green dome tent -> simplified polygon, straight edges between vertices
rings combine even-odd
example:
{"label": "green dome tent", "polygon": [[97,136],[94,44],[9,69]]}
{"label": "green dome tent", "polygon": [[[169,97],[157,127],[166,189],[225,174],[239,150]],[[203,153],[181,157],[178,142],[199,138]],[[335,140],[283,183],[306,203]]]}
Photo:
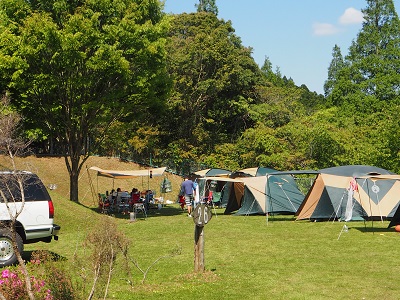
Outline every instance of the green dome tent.
{"label": "green dome tent", "polygon": [[301,191],[296,182],[295,175],[308,174],[317,175],[316,171],[284,171],[282,172],[266,168],[265,167],[260,173],[264,172],[264,176],[242,178],[245,184],[244,189],[244,194],[241,206],[236,214],[240,215],[259,214],[295,214],[303,201],[305,196]]}

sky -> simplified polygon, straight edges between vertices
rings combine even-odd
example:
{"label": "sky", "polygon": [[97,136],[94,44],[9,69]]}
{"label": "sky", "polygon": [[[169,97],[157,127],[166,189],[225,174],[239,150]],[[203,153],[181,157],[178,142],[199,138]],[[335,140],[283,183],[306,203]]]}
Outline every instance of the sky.
{"label": "sky", "polygon": [[[343,56],[347,55],[352,41],[356,39],[362,27],[363,18],[361,10],[367,7],[367,2],[363,0],[249,0],[243,1],[237,0],[215,0],[218,8],[218,18],[231,21],[236,34],[242,41],[242,46],[253,48],[253,58],[261,68],[267,56],[273,66],[274,72],[279,68],[281,75],[293,79],[297,86],[304,84],[312,91],[323,94],[323,85],[327,78],[328,67],[332,59],[332,50],[335,45],[339,46]],[[199,0],[165,0],[164,12],[168,13],[179,14],[184,12],[188,13],[196,11],[195,4],[199,4]],[[394,0],[396,12],[400,14],[400,0]]]}

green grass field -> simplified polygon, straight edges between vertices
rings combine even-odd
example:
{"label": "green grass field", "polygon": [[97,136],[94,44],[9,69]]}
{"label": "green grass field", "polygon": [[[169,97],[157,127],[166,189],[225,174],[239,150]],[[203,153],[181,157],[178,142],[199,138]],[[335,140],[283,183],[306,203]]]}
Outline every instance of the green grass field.
{"label": "green grass field", "polygon": [[[348,222],[349,231],[341,233],[344,223],[297,221],[291,216],[275,216],[268,219],[264,216],[243,216],[223,215],[223,209],[217,209],[210,222],[204,227],[206,272],[198,274],[194,273],[194,222],[175,204],[167,205],[160,210],[152,209],[147,219],[139,218],[134,222],[129,221],[129,215],[118,215],[107,217],[97,212],[91,199],[82,204],[73,203],[68,200],[68,191],[63,188],[63,184],[51,176],[56,164],[52,164],[53,171],[47,168],[48,163],[31,163],[39,167],[38,172],[48,183],[55,182],[61,187],[51,192],[56,211],[55,222],[62,227],[58,241],[26,245],[27,252],[43,249],[53,252],[66,260],[55,263],[67,263],[76,275],[81,267],[75,260],[76,256],[85,257],[87,249],[82,244],[91,230],[102,232],[102,218],[112,218],[129,241],[129,257],[134,258],[143,270],[151,266],[143,283],[143,274],[130,263],[131,273],[127,272],[121,255],[115,263],[107,299],[308,299],[400,299],[400,287],[397,282],[398,268],[397,248],[400,236],[393,228],[387,229],[388,222]],[[173,195],[176,191],[179,180],[175,179]],[[169,255],[179,248],[180,255]],[[80,191],[85,196],[90,187]],[[63,177],[67,183],[69,177]]]}
{"label": "green grass field", "polygon": [[[126,275],[121,265],[114,272],[109,295],[109,299],[188,299],[196,297],[203,299],[384,299],[399,299],[400,288],[397,282],[398,266],[397,247],[400,235],[392,230],[386,229],[387,223],[367,222],[348,223],[349,231],[341,233],[344,223],[295,221],[290,217],[279,218],[275,217],[269,219],[268,225],[264,216],[254,216],[248,217],[224,215],[219,209],[204,229],[205,239],[205,257],[206,273],[194,275],[194,224],[176,205],[170,205],[159,210],[152,210],[147,219],[138,218],[136,222],[130,222],[128,216],[115,216],[118,226],[130,240],[130,255],[135,258],[144,270],[158,258],[169,254],[179,247],[182,254],[159,260],[150,270],[143,285],[141,282],[144,276],[135,268],[130,276]],[[27,250],[46,249],[70,260],[97,218],[101,217],[98,213],[79,205],[59,199],[57,203],[57,221],[62,227],[59,241],[48,244],[28,245]]]}

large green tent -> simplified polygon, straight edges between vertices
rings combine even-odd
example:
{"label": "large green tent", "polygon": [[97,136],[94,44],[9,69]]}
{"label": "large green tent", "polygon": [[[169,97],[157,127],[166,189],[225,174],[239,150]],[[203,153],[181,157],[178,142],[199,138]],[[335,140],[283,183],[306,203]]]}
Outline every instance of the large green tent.
{"label": "large green tent", "polygon": [[210,190],[213,194],[214,201],[223,202],[225,209],[226,214],[239,209],[241,205],[243,197],[244,191],[244,185],[243,178],[237,178],[221,177],[218,176],[214,177],[206,177],[198,178],[200,198],[208,197]]}
{"label": "large green tent", "polygon": [[358,165],[349,165],[330,168],[319,170],[319,174],[297,213],[297,219],[324,220],[359,220],[371,218],[375,218],[384,219],[392,217],[398,206],[400,199],[400,182],[393,179],[378,180],[373,176],[382,175],[392,175],[394,174],[384,169],[372,166]]}
{"label": "large green tent", "polygon": [[235,213],[239,215],[258,214],[295,214],[304,199],[304,195],[298,186],[295,175],[311,174],[316,176],[316,171],[288,171],[282,172],[271,169],[264,168],[263,171],[265,176],[247,177],[241,179],[245,182],[243,199],[240,209]]}
{"label": "large green tent", "polygon": [[[243,194],[241,204],[238,208],[233,206],[227,207],[225,214],[231,213],[237,211],[236,214],[238,215],[259,214],[263,214],[264,212],[266,196],[265,189],[266,183],[266,179],[265,174],[277,172],[277,170],[271,168],[263,167],[250,167],[252,168],[247,168],[236,171],[231,174],[230,178],[238,178],[242,179],[248,183],[243,186]],[[226,206],[228,206],[229,192],[234,185],[228,182],[224,188],[224,192],[222,202]]]}
{"label": "large green tent", "polygon": [[300,190],[296,181],[295,175],[304,174],[312,174],[316,176],[316,171],[296,171],[280,172],[273,169],[257,167],[240,170],[232,173],[231,177],[223,177],[219,176],[198,178],[200,190],[200,197],[206,197],[209,191],[213,192],[214,199],[218,200],[225,209],[224,214],[229,214],[234,213],[238,215],[263,214],[295,214],[304,199],[304,195]]}

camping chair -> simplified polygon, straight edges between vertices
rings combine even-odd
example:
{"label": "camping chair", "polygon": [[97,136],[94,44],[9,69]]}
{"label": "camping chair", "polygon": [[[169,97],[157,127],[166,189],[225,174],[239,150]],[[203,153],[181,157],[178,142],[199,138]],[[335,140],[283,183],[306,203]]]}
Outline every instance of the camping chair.
{"label": "camping chair", "polygon": [[219,208],[219,207],[221,204],[221,192],[214,192],[212,196],[212,204],[213,208]]}
{"label": "camping chair", "polygon": [[132,192],[131,197],[129,204],[129,207],[132,212],[133,210],[133,205],[137,203],[140,203],[140,193],[138,192]]}
{"label": "camping chair", "polygon": [[118,206],[118,212],[122,212],[122,214],[127,214],[129,213],[131,197],[128,193],[125,192],[124,194],[123,192],[119,200],[117,200]]}
{"label": "camping chair", "polygon": [[[216,201],[215,202],[214,195],[213,191],[210,190],[208,196],[209,197],[202,198],[205,200],[207,205],[212,207],[214,211],[215,216],[217,217],[216,207],[215,203],[220,201],[219,197],[215,197],[219,199]],[[216,192],[214,192],[218,195],[220,195],[220,193]]]}
{"label": "camping chair", "polygon": [[155,202],[154,199],[154,192],[151,190],[147,190],[146,193],[144,200],[144,202],[146,210],[148,210],[151,208],[149,207],[154,207]]}
{"label": "camping chair", "polygon": [[147,216],[147,214],[146,207],[144,203],[136,203],[134,204],[133,205],[133,211],[135,215],[136,217],[140,211],[141,212],[146,220]]}
{"label": "camping chair", "polygon": [[141,201],[140,194],[141,193],[132,193],[130,205],[132,206],[132,211],[134,212],[135,216],[136,217],[139,212],[143,213],[144,218],[147,218],[147,212],[146,208],[145,203]]}

